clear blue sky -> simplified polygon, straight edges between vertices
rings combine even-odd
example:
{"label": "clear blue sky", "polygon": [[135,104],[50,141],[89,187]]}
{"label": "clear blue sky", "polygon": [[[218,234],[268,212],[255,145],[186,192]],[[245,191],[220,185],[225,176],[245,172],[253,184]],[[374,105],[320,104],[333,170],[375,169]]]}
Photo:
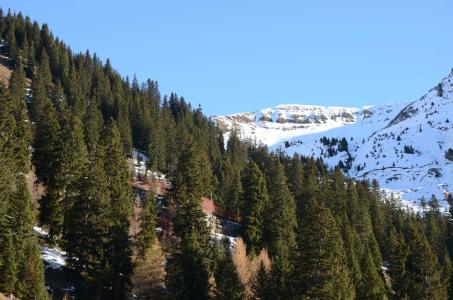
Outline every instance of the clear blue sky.
{"label": "clear blue sky", "polygon": [[20,11],[34,19],[48,23],[54,34],[64,40],[74,50],[96,52],[102,59],[111,58],[113,66],[124,76],[136,74],[140,81],[150,78],[159,81],[162,93],[177,92],[195,105],[200,103],[207,114],[224,114],[243,111],[250,111],[283,103],[297,103],[327,105],[346,105],[357,106],[417,99],[447,74],[453,66],[453,1],[447,0],[322,1],[251,0],[161,1],[98,1],[0,0],[0,7]]}

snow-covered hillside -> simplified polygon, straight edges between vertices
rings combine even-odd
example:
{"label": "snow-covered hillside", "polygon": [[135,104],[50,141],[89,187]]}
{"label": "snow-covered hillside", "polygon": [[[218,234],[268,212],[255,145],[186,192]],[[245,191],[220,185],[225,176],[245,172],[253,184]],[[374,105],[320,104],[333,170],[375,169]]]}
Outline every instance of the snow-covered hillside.
{"label": "snow-covered hillside", "polygon": [[347,175],[356,178],[377,179],[383,188],[397,193],[410,202],[416,203],[424,196],[428,201],[433,193],[446,207],[445,198],[446,192],[453,191],[453,149],[453,128],[453,69],[450,74],[420,99],[412,102],[380,105],[358,108],[328,107],[301,105],[280,105],[274,108],[264,109],[254,113],[240,113],[229,116],[211,117],[225,133],[226,140],[232,130],[236,130],[240,137],[268,145],[271,150],[282,149],[290,155],[297,153],[307,156],[321,157],[331,168],[341,162]]}

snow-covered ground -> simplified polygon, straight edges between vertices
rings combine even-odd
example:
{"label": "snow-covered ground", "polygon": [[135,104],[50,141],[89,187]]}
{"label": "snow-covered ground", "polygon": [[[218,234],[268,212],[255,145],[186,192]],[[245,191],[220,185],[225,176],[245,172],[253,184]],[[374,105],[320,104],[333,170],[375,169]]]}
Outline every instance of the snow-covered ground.
{"label": "snow-covered ground", "polygon": [[[327,107],[303,105],[280,105],[274,108],[264,109],[254,113],[241,113],[228,116],[211,117],[225,133],[226,140],[232,130],[236,130],[242,139],[248,139],[269,146],[270,150],[282,149],[289,155],[297,153],[307,156],[321,157],[328,166],[333,167],[341,161],[345,164],[347,160],[351,159],[351,167],[346,173],[353,178],[362,179],[377,179],[384,189],[398,195],[410,206],[416,206],[423,196],[428,201],[433,194],[440,200],[443,206],[448,207],[445,198],[447,193],[453,191],[453,157],[446,158],[446,151],[453,147],[453,69],[450,74],[420,99],[412,102],[388,104],[356,108]],[[345,138],[348,143],[348,151],[338,151],[338,145],[327,145],[321,141],[322,137],[340,139]]]}
{"label": "snow-covered ground", "polygon": [[65,266],[66,266],[66,252],[60,250],[56,248],[51,248],[42,246],[41,249],[41,255],[45,263],[46,267],[46,268],[59,269]]}
{"label": "snow-covered ground", "polygon": [[154,178],[158,180],[166,180],[165,174],[163,174],[159,172],[149,170],[147,167],[148,160],[149,160],[147,156],[135,148],[133,151],[133,156],[131,160],[132,165],[133,167],[134,175],[137,176],[142,176],[146,175],[149,179]]}
{"label": "snow-covered ground", "polygon": [[[63,251],[55,247],[53,248],[42,246],[40,247],[41,251],[41,256],[45,263],[45,267],[48,268],[55,269],[59,269],[65,266],[66,266],[66,261],[67,259],[66,252]],[[38,226],[34,226],[33,229],[37,234],[43,237],[47,237],[48,236],[48,232],[42,228]]]}

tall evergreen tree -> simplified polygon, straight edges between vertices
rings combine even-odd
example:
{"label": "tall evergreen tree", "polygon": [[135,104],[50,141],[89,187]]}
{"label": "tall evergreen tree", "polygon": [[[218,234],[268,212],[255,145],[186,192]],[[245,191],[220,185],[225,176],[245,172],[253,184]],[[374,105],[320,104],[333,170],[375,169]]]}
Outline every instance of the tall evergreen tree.
{"label": "tall evergreen tree", "polygon": [[409,224],[407,231],[408,246],[410,250],[407,261],[406,266],[410,286],[407,293],[410,299],[446,299],[446,290],[442,283],[441,274],[441,270],[436,256],[433,252],[427,240],[422,231],[413,224]]}
{"label": "tall evergreen tree", "polygon": [[263,262],[261,262],[251,288],[255,299],[260,300],[270,300],[275,299],[275,293],[272,287],[272,280],[270,276],[269,272],[264,265]]}
{"label": "tall evergreen tree", "polygon": [[246,168],[243,183],[243,200],[244,206],[241,220],[244,227],[243,236],[247,247],[247,251],[255,255],[264,247],[263,239],[264,223],[264,209],[269,205],[269,201],[265,178],[256,163],[250,160]]}
{"label": "tall evergreen tree", "polygon": [[75,198],[73,204],[68,210],[63,234],[64,244],[64,248],[70,258],[69,263],[78,273],[85,274],[90,280],[94,282],[98,289],[97,293],[101,294],[104,287],[105,276],[109,277],[107,255],[108,257],[108,244],[109,214],[110,208],[109,193],[103,164],[101,158],[102,156],[98,154],[97,156],[91,155],[90,162],[86,175],[82,178],[80,195]]}
{"label": "tall evergreen tree", "polygon": [[129,235],[130,220],[132,215],[132,192],[129,183],[129,177],[128,168],[121,141],[120,134],[115,122],[112,119],[107,126],[103,134],[103,146],[104,150],[102,159],[104,163],[105,173],[110,200],[108,215],[109,222],[108,235],[109,239],[108,248],[106,255],[106,259],[111,273],[107,279],[107,286],[111,286],[111,297],[118,299],[123,299],[127,286],[130,282],[130,276],[132,272],[132,247]]}
{"label": "tall evergreen tree", "polygon": [[157,212],[154,193],[148,190],[145,200],[142,211],[140,217],[140,232],[136,244],[138,251],[139,255],[143,257],[148,249],[156,242],[157,236],[156,230],[157,224]]}
{"label": "tall evergreen tree", "polygon": [[244,287],[241,282],[235,265],[228,245],[223,256],[218,264],[216,269],[215,276],[217,291],[217,295],[216,299],[229,300],[240,300],[245,299],[245,291]]}
{"label": "tall evergreen tree", "polygon": [[358,295],[362,299],[368,299],[372,300],[374,299],[378,300],[387,299],[385,287],[384,283],[377,270],[373,260],[371,256],[371,253],[368,248],[366,248],[365,255],[362,257],[361,266],[362,279]]}
{"label": "tall evergreen tree", "polygon": [[49,225],[49,237],[53,242],[62,232],[65,213],[73,203],[74,198],[78,196],[80,188],[79,184],[85,173],[85,169],[87,165],[88,155],[83,134],[83,125],[76,115],[70,115],[66,113],[63,117],[61,132],[57,150],[58,152],[54,153],[55,166],[55,170],[52,170],[52,175],[49,181],[46,195],[41,202],[43,205],[41,211],[41,221]]}
{"label": "tall evergreen tree", "polygon": [[297,227],[296,214],[296,209],[294,199],[288,189],[282,165],[278,160],[274,158],[270,162],[267,170],[268,174],[268,189],[270,201],[269,212],[266,219],[267,234],[265,234],[265,241],[272,259],[272,277],[276,280],[275,285],[276,290],[280,297],[285,298],[290,292],[290,280],[294,265],[293,261],[296,251],[296,231]]}
{"label": "tall evergreen tree", "polygon": [[[179,159],[178,173],[176,176],[174,184],[175,189],[173,199],[176,205],[176,214],[174,218],[176,232],[181,238],[180,250],[175,250],[174,255],[174,264],[167,264],[167,281],[169,285],[178,287],[181,290],[173,291],[177,295],[181,295],[182,298],[175,299],[208,299],[210,290],[209,276],[211,263],[209,259],[211,254],[209,240],[209,234],[200,205],[201,198],[203,195],[203,182],[199,152],[194,142],[189,139]],[[174,278],[182,279],[183,285],[172,282]],[[176,271],[177,275],[170,273]]]}
{"label": "tall evergreen tree", "polygon": [[406,263],[409,251],[405,242],[404,237],[400,232],[399,234],[393,226],[392,226],[390,230],[390,234],[387,243],[387,253],[388,257],[387,258],[389,265],[389,269],[388,273],[391,279],[391,286],[396,298],[400,299],[404,299],[407,295],[407,289],[409,288],[407,280]]}
{"label": "tall evergreen tree", "polygon": [[53,176],[56,169],[56,162],[54,154],[59,152],[60,138],[60,127],[55,109],[50,100],[51,99],[45,98],[43,105],[43,109],[46,113],[46,118],[40,118],[36,124],[36,128],[33,145],[34,149],[33,156],[33,162],[36,168],[36,172],[38,179],[42,181],[46,184],[48,184]]}
{"label": "tall evergreen tree", "polygon": [[305,202],[304,214],[300,226],[300,238],[299,240],[300,254],[297,271],[297,282],[300,287],[299,294],[309,298],[320,299],[354,299],[355,295],[347,266],[346,256],[343,244],[338,227],[329,209],[317,203],[313,200]]}
{"label": "tall evergreen tree", "polygon": [[24,68],[20,60],[16,65],[11,75],[9,83],[9,92],[12,98],[13,104],[14,106],[13,111],[16,123],[14,136],[16,141],[14,150],[16,163],[19,171],[24,173],[29,171],[30,165],[30,152],[29,147],[31,140],[31,127],[26,108],[26,84]]}

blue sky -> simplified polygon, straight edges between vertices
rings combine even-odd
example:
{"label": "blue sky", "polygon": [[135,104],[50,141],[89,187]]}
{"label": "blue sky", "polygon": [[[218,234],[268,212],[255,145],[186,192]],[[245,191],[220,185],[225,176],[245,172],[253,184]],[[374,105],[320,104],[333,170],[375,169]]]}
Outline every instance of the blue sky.
{"label": "blue sky", "polygon": [[205,112],[210,115],[255,110],[283,103],[359,106],[417,99],[447,74],[453,66],[453,2],[449,0],[411,1],[402,0],[360,1],[242,0],[170,1],[98,1],[0,0],[0,6],[5,10],[10,8],[39,21],[48,23],[54,34],[62,39],[76,51],[89,50],[98,54],[102,59],[111,58],[113,66],[123,75],[136,76],[142,81],[150,78],[159,81],[162,93],[177,92],[195,105],[201,104]]}

